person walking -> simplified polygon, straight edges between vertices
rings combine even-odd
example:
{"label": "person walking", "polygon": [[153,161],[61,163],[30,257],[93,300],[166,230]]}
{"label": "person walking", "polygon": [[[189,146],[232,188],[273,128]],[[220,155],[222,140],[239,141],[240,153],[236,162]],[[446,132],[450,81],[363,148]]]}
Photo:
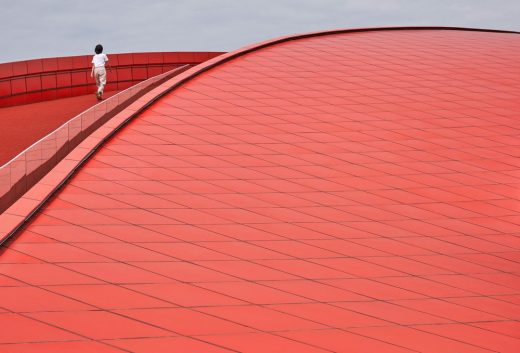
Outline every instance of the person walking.
{"label": "person walking", "polygon": [[103,93],[106,83],[106,72],[105,65],[107,65],[109,60],[106,54],[103,54],[103,46],[99,43],[95,48],[95,54],[92,59],[92,64],[91,77],[95,78],[97,89],[96,96],[98,100],[103,100]]}

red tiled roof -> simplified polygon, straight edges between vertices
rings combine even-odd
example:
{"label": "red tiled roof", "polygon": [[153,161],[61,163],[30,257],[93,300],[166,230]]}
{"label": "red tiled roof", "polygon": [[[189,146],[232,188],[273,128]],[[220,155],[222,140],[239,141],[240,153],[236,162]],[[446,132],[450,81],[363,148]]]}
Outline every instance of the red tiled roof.
{"label": "red tiled roof", "polygon": [[519,319],[520,228],[518,120],[520,93],[517,58],[520,53],[520,40],[517,34],[450,30],[396,30],[332,34],[289,41],[262,48],[221,64],[188,81],[152,105],[108,142],[4,249],[0,265],[0,352],[50,351],[143,352],[203,351],[208,352],[511,352],[520,350]]}

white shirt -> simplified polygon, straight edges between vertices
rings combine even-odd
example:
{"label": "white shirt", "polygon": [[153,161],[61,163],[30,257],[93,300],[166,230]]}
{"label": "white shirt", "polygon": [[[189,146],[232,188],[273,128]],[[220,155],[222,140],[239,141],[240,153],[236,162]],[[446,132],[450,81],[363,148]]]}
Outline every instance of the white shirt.
{"label": "white shirt", "polygon": [[101,67],[105,66],[105,63],[109,60],[106,54],[100,53],[102,54],[97,54],[93,56],[92,63],[96,67]]}

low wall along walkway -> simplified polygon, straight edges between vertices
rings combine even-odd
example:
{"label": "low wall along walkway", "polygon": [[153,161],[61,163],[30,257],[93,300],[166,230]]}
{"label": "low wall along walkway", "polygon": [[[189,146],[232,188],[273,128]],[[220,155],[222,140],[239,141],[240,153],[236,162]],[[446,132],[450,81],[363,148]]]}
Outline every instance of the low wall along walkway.
{"label": "low wall along walkway", "polygon": [[[56,99],[83,95],[95,91],[95,81],[90,76],[92,55],[83,55],[81,56],[61,57],[38,59],[0,64],[0,107],[5,107]],[[109,74],[109,82],[106,87],[106,91],[122,90],[144,80],[187,64],[194,65],[223,54],[219,52],[155,52],[153,53],[136,53],[108,54],[112,70]]]}

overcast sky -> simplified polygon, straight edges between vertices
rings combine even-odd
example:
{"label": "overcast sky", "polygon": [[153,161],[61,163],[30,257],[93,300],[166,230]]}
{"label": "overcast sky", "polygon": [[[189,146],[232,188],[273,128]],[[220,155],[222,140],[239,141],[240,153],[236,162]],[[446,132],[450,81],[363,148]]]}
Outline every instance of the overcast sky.
{"label": "overcast sky", "polygon": [[372,26],[427,25],[458,26],[515,30],[520,31],[520,0],[104,0],[98,1],[76,0],[0,0],[0,25],[2,48],[0,52],[0,62],[44,57],[89,54],[98,42],[104,44],[107,53],[153,51],[229,51],[248,44],[283,35],[327,29]]}

